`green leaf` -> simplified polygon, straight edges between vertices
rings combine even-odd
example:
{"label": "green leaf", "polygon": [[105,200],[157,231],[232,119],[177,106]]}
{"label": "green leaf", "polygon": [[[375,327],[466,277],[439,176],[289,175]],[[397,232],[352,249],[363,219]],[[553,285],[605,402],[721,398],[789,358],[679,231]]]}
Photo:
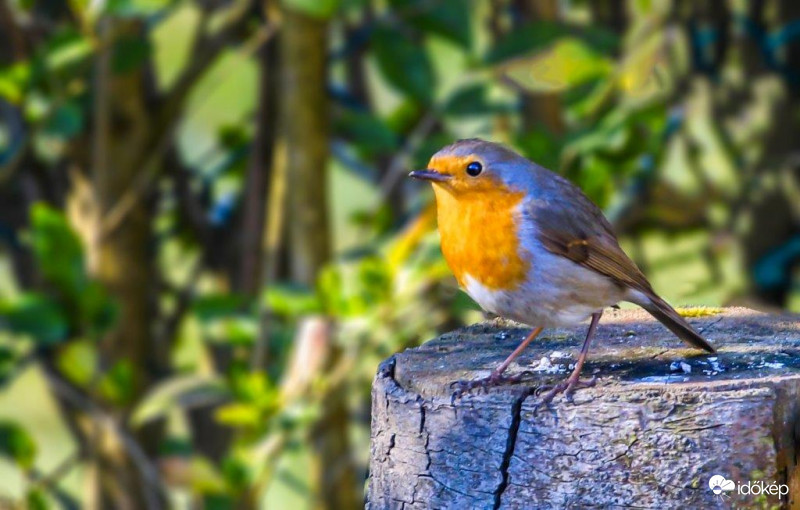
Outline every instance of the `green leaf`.
{"label": "green leaf", "polygon": [[235,454],[226,458],[223,462],[222,467],[222,471],[228,485],[235,491],[242,491],[251,484],[253,478],[253,474],[244,457],[240,454]]}
{"label": "green leaf", "polygon": [[465,48],[469,48],[472,40],[472,29],[470,17],[470,7],[462,2],[455,1],[435,2],[428,0],[392,0],[390,3],[395,10],[412,13],[407,19],[408,23],[424,32],[435,33]]}
{"label": "green leaf", "polygon": [[72,101],[61,105],[53,113],[47,121],[44,127],[44,131],[49,134],[68,139],[78,134],[83,130],[84,120],[83,112],[79,105]]}
{"label": "green leaf", "polygon": [[562,23],[543,21],[537,21],[510,31],[507,35],[499,40],[489,51],[483,59],[488,63],[496,63],[541,49],[554,42],[558,39],[569,34],[568,28]]}
{"label": "green leaf", "polygon": [[96,348],[91,342],[83,340],[77,340],[65,345],[59,352],[56,362],[57,366],[62,373],[68,380],[81,387],[88,387],[95,375],[98,367],[98,353]]}
{"label": "green leaf", "polygon": [[45,72],[56,73],[85,60],[92,54],[93,47],[90,41],[74,28],[70,28],[61,31],[48,41],[44,49],[44,62]]}
{"label": "green leaf", "polygon": [[42,489],[31,489],[26,495],[26,509],[31,510],[45,510],[49,509],[46,496]]}
{"label": "green leaf", "polygon": [[0,388],[4,387],[11,379],[13,375],[17,372],[18,364],[17,356],[14,350],[6,346],[0,346]]}
{"label": "green leaf", "polygon": [[221,424],[233,427],[256,428],[262,421],[262,415],[261,410],[257,406],[247,403],[232,403],[218,408],[215,412],[215,420]]}
{"label": "green leaf", "polygon": [[206,322],[230,317],[241,312],[244,301],[241,296],[230,294],[211,294],[196,298],[192,305],[192,310],[199,320]]}
{"label": "green leaf", "polygon": [[415,40],[405,33],[384,28],[378,28],[372,34],[372,46],[380,72],[389,84],[419,101],[427,104],[431,102],[436,83],[432,66],[424,45],[419,40]]}
{"label": "green leaf", "polygon": [[103,376],[100,380],[99,386],[99,390],[102,396],[114,404],[121,406],[127,405],[133,400],[136,375],[132,363],[126,358],[115,363]]}
{"label": "green leaf", "polygon": [[321,304],[316,294],[306,289],[289,286],[281,286],[275,285],[267,289],[264,294],[264,302],[271,312],[277,315],[292,318],[313,313],[317,313],[321,311]]}
{"label": "green leaf", "polygon": [[601,27],[575,27],[561,22],[549,21],[535,21],[511,31],[488,51],[483,60],[487,63],[494,64],[512,58],[523,56],[542,49],[550,45],[559,39],[569,36],[579,39],[597,51],[603,53],[609,53],[616,49],[619,44],[618,36],[609,30]]}
{"label": "green leaf", "polygon": [[482,84],[474,84],[459,89],[454,92],[445,104],[444,109],[445,114],[458,117],[463,116],[482,115],[496,113],[507,108],[503,105],[495,105],[488,102],[486,98],[486,87]]}
{"label": "green leaf", "polygon": [[287,8],[307,15],[313,17],[323,19],[330,18],[339,8],[340,4],[340,0],[282,0],[283,5]]}
{"label": "green leaf", "polygon": [[147,59],[151,51],[151,47],[148,39],[134,35],[121,37],[114,44],[111,67],[114,74],[124,74],[139,68]]}
{"label": "green leaf", "polygon": [[37,203],[32,206],[30,215],[31,231],[31,242],[34,255],[45,280],[55,286],[64,296],[72,298],[76,301],[79,294],[85,287],[87,283],[87,277],[84,266],[82,247],[78,238],[71,229],[63,213],[42,203]]}
{"label": "green leaf", "polygon": [[64,340],[67,336],[69,331],[69,325],[67,319],[58,305],[47,297],[32,293],[28,293],[12,301],[0,301],[0,328],[5,329],[13,333],[32,337],[36,342],[47,345],[57,343]]}
{"label": "green leaf", "polygon": [[258,406],[259,408],[273,410],[279,399],[279,389],[269,379],[265,373],[261,372],[251,372],[248,370],[238,369],[240,370],[232,369],[231,378],[231,384],[236,398]]}
{"label": "green leaf", "polygon": [[237,508],[236,501],[233,496],[221,493],[211,493],[207,494],[201,492],[202,496],[202,508],[209,510],[233,510]]}
{"label": "green leaf", "polygon": [[18,62],[0,70],[0,98],[4,98],[11,103],[19,104],[29,87],[31,71],[29,62]]}
{"label": "green leaf", "polygon": [[229,399],[230,395],[224,385],[219,379],[193,375],[176,376],[158,384],[144,397],[131,416],[131,424],[138,427],[161,417],[170,411],[177,408],[184,409],[219,404]]}
{"label": "green leaf", "polygon": [[155,15],[166,8],[175,3],[175,0],[109,0],[107,4],[106,12],[121,17],[142,17]]}
{"label": "green leaf", "polygon": [[398,136],[386,123],[374,114],[367,112],[358,112],[346,109],[337,120],[335,130],[358,147],[365,156],[372,156],[393,151],[397,149],[399,143]]}
{"label": "green leaf", "polygon": [[218,343],[225,343],[231,345],[252,346],[255,342],[258,334],[259,328],[258,320],[252,317],[239,316],[237,317],[232,317],[222,320],[218,325]]}
{"label": "green leaf", "polygon": [[612,70],[612,63],[607,59],[579,40],[574,38],[568,37],[559,40],[547,49],[530,57],[518,59],[499,67],[499,72],[527,91],[545,93],[560,92],[590,80],[610,74]]}
{"label": "green leaf", "polygon": [[117,305],[109,295],[104,286],[97,282],[93,281],[89,281],[80,294],[78,306],[80,311],[81,318],[86,329],[86,333],[94,337],[99,336],[109,329],[115,322],[117,315]]}
{"label": "green leaf", "polygon": [[524,133],[516,140],[516,144],[522,151],[526,157],[549,169],[556,171],[560,165],[560,155],[563,145],[561,141],[543,126],[538,126]]}
{"label": "green leaf", "polygon": [[7,421],[0,421],[0,455],[7,457],[23,469],[28,469],[33,466],[37,451],[36,445],[28,432],[15,422]]}

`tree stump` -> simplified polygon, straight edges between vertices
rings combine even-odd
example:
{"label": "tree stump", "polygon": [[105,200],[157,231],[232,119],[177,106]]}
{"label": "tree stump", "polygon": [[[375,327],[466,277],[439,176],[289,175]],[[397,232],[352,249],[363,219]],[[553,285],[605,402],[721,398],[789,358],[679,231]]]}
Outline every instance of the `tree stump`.
{"label": "tree stump", "polygon": [[[512,374],[528,371],[525,382],[476,391],[451,402],[453,381],[483,378],[516,347],[530,329],[500,319],[448,333],[417,348],[398,353],[381,364],[373,385],[370,477],[366,503],[369,509],[401,508],[685,508],[800,507],[800,471],[797,467],[800,443],[800,319],[796,316],[775,316],[738,308],[692,310],[690,322],[720,350],[715,356],[690,349],[642,310],[609,311],[601,322],[583,374],[599,378],[596,387],[577,391],[572,404],[558,396],[550,406],[537,407],[537,387],[566,378],[575,360],[587,326],[545,331],[509,369]],[[715,494],[708,485],[713,474],[733,481],[734,489]]]}

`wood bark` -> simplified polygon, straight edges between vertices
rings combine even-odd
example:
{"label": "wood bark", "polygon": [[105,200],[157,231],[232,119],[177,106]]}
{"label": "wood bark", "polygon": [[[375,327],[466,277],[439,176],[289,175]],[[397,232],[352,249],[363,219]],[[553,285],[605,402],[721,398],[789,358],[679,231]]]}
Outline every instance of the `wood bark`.
{"label": "wood bark", "polygon": [[[155,317],[154,298],[151,287],[155,272],[152,236],[153,199],[147,194],[134,200],[126,215],[113,229],[97,232],[89,248],[88,258],[95,277],[109,289],[118,306],[118,317],[114,327],[101,341],[101,351],[106,369],[119,361],[145,369],[137,371],[132,390],[133,401],[142,395],[167,360],[155,358],[162,350],[155,345],[152,327]],[[137,180],[142,169],[134,164],[139,155],[135,152],[150,135],[150,120],[148,116],[146,66],[129,71],[115,74],[111,66],[111,49],[105,49],[97,56],[92,153],[92,185],[101,218],[105,218],[120,203],[138,191]],[[127,450],[119,444],[109,445],[95,445],[96,450],[99,502],[104,508],[110,505],[119,508],[153,508],[163,502],[148,498],[152,489],[144,480]],[[109,19],[101,21],[101,34],[110,41],[122,36],[144,37],[144,26],[137,22],[115,23]],[[138,438],[147,454],[155,454],[161,437],[160,423],[140,433]],[[128,411],[122,409],[121,418]]]}
{"label": "wood bark", "polygon": [[[522,339],[530,329],[499,320],[448,333],[419,347],[396,354],[381,365],[373,386],[371,456],[367,508],[722,508],[770,505],[798,508],[800,481],[796,452],[800,420],[800,317],[769,315],[738,307],[690,320],[720,351],[712,356],[689,349],[640,309],[611,312],[601,323],[583,375],[598,377],[597,387],[577,391],[572,404],[558,396],[551,405],[538,408],[537,389],[567,376],[585,333],[585,327],[547,331],[510,368],[512,375],[527,372],[522,383],[505,385],[451,400],[451,382],[485,377]],[[708,488],[709,477],[718,473],[738,483],[756,481],[789,485],[790,493],[783,499],[732,493],[721,499]]]}
{"label": "wood bark", "polygon": [[290,272],[294,281],[310,286],[314,285],[318,271],[330,258],[330,238],[327,211],[328,103],[326,88],[327,78],[326,56],[327,52],[327,23],[288,9],[284,9],[280,42],[281,76],[280,89],[281,127],[285,142],[288,186],[289,218],[289,244],[291,249]]}
{"label": "wood bark", "polygon": [[[329,260],[331,252],[327,194],[328,127],[327,68],[327,22],[284,8],[282,22],[280,44],[280,119],[285,151],[288,200],[287,223],[291,258],[289,262],[290,275],[293,281],[313,287],[320,271]],[[360,504],[360,491],[357,487],[357,473],[350,452],[348,407],[345,388],[332,388],[325,397],[321,415],[309,438],[313,449],[312,472],[316,494],[315,507],[335,509],[352,508]],[[334,352],[331,364],[336,361]]]}
{"label": "wood bark", "polygon": [[[539,125],[545,126],[550,133],[558,135],[563,134],[565,127],[562,115],[561,99],[559,93],[535,94],[523,91],[521,95],[522,105],[522,120],[525,131],[533,130]],[[522,15],[521,22],[540,21],[555,22],[558,18],[558,2],[554,0],[518,0],[518,7]]]}

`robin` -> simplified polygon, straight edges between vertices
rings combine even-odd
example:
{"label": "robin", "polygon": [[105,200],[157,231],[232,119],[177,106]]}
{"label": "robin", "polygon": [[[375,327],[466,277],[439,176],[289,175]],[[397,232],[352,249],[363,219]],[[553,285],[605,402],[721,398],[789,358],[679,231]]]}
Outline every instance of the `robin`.
{"label": "robin", "polygon": [[512,361],[546,328],[574,325],[592,318],[573,373],[564,381],[552,387],[543,397],[542,402],[548,402],[561,392],[569,400],[576,389],[593,385],[595,380],[581,381],[580,375],[594,333],[604,309],[621,301],[632,302],[642,307],[688,344],[711,353],[716,351],[669,304],[657,295],[642,272],[621,248],[610,224],[599,209],[580,189],[564,178],[528,160],[504,146],[478,139],[456,141],[433,154],[427,169],[410,172],[410,177],[430,181],[435,194],[442,252],[461,288],[485,310],[497,315],[534,326],[533,330],[522,342],[487,378],[462,384],[459,394],[472,388],[519,381],[502,375]]}

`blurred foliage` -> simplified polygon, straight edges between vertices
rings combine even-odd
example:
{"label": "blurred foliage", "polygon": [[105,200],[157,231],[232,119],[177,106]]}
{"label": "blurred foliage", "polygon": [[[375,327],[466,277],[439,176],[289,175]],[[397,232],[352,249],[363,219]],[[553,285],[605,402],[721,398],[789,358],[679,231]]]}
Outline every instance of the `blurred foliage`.
{"label": "blurred foliage", "polygon": [[[478,136],[503,142],[574,181],[605,209],[633,258],[670,300],[717,306],[736,302],[766,309],[800,309],[800,194],[796,134],[798,121],[798,44],[789,29],[800,17],[795,2],[576,0],[427,1],[423,0],[113,0],[101,1],[9,0],[0,5],[0,402],[0,507],[73,508],[116,494],[147,507],[238,508],[337,507],[313,459],[323,458],[328,472],[355,472],[355,483],[333,484],[360,503],[369,439],[369,387],[378,363],[393,353],[480,317],[477,307],[457,287],[439,251],[431,192],[402,178],[409,169],[424,167],[433,152],[455,139]],[[331,231],[300,233],[331,239],[330,254],[309,283],[292,274],[292,262],[306,258],[287,229],[309,212],[287,206],[297,187],[286,189],[286,161],[302,160],[312,147],[286,147],[287,122],[312,119],[299,132],[326,127],[327,170],[303,185],[323,187],[330,204],[305,204],[324,218]],[[327,103],[302,112],[281,112],[292,76],[307,62],[325,64]],[[116,492],[86,481],[109,443],[123,452],[134,487],[119,485]],[[308,30],[316,57],[284,62],[285,24],[299,22],[293,30]],[[318,446],[339,439],[346,452]]]}

